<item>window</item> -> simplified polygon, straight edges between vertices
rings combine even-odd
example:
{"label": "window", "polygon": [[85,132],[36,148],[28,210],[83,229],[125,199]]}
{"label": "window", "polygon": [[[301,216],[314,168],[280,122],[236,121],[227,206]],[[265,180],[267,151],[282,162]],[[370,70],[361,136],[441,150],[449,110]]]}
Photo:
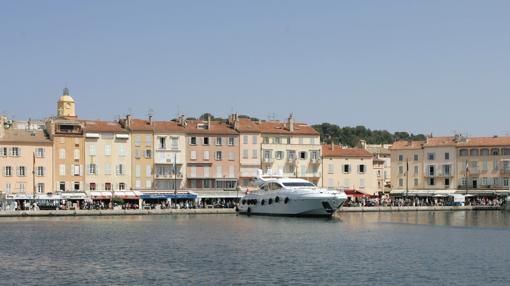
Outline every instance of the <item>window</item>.
{"label": "window", "polygon": [[243,144],[248,144],[249,139],[248,135],[243,135]]}
{"label": "window", "polygon": [[401,177],[399,180],[399,187],[402,187],[403,185],[403,180]]}
{"label": "window", "polygon": [[135,146],[139,147],[141,144],[141,135],[136,135],[135,138]]}
{"label": "window", "polygon": [[209,137],[203,137],[203,145],[209,145]]}
{"label": "window", "polygon": [[123,157],[124,156],[126,155],[126,149],[124,144],[120,144],[119,147],[119,156]]}
{"label": "window", "polygon": [[402,165],[400,165],[399,167],[398,165],[399,174],[401,174],[401,176],[404,172],[404,169]]}
{"label": "window", "polygon": [[72,166],[73,168],[73,175],[76,176],[80,176],[80,166],[78,165],[74,165]]}
{"label": "window", "polygon": [[281,142],[280,137],[274,137],[273,139],[273,143],[276,144],[280,144]]}
{"label": "window", "polygon": [[257,144],[258,138],[257,140],[257,135],[253,135],[252,138],[252,142],[253,144]]}
{"label": "window", "polygon": [[152,135],[146,135],[146,146],[152,146]]}
{"label": "window", "polygon": [[222,178],[223,173],[222,172],[222,166],[220,165],[219,164],[216,168],[216,177],[218,178]]}
{"label": "window", "polygon": [[303,160],[307,158],[307,152],[302,151],[300,152],[299,153],[299,158]]}
{"label": "window", "polygon": [[41,177],[45,175],[45,168],[42,166],[38,166],[37,168],[36,175]]}
{"label": "window", "polygon": [[503,186],[505,187],[509,187],[510,185],[509,184],[509,180],[510,182],[509,178],[505,177],[504,179],[503,177]]}
{"label": "window", "polygon": [[179,149],[178,142],[179,144],[178,140],[178,137],[172,137],[171,140],[171,147],[173,150],[177,150]]}
{"label": "window", "polygon": [[65,176],[66,174],[66,168],[64,164],[60,164],[59,167],[59,175],[61,176]]}
{"label": "window", "polygon": [[146,177],[149,177],[149,179],[152,175],[152,170],[151,165],[146,165]]}
{"label": "window", "polygon": [[151,189],[152,187],[152,182],[150,181],[146,181],[146,189]]}
{"label": "window", "polygon": [[136,165],[135,168],[135,176],[136,178],[140,178],[141,176],[141,167],[140,165]]}
{"label": "window", "polygon": [[428,168],[428,175],[431,176],[435,176],[435,166],[431,165],[429,165]]}
{"label": "window", "polygon": [[419,184],[419,180],[420,179],[416,178],[414,180],[414,186],[418,186]]}
{"label": "window", "polygon": [[444,184],[445,186],[449,186],[450,184],[450,179],[449,178],[445,178]]}
{"label": "window", "polygon": [[230,146],[234,146],[235,144],[235,138],[233,137],[229,137],[228,140],[228,145]]}
{"label": "window", "polygon": [[269,137],[263,137],[263,144],[269,144]]}
{"label": "window", "polygon": [[304,144],[304,138],[303,137],[299,137],[299,144]]}
{"label": "window", "polygon": [[229,151],[229,159],[230,161],[234,161],[235,159],[235,153],[233,151]]}
{"label": "window", "polygon": [[123,164],[118,164],[116,167],[116,175],[124,175],[124,171],[125,172]]}
{"label": "window", "polygon": [[19,186],[18,190],[20,193],[24,193],[25,191],[25,184],[23,183],[19,183],[18,187]]}
{"label": "window", "polygon": [[488,160],[483,160],[482,163],[482,171],[487,171],[488,169]]}
{"label": "window", "polygon": [[489,154],[489,149],[483,148],[485,149],[481,149],[480,151],[480,155],[483,156],[488,156]]}
{"label": "window", "polygon": [[228,177],[231,178],[235,178],[235,167],[233,166],[229,166],[229,173]]}
{"label": "window", "polygon": [[243,159],[248,159],[249,157],[248,150],[247,149],[243,149]]}
{"label": "window", "polygon": [[89,190],[94,191],[96,190],[96,183],[92,182],[89,184]]}
{"label": "window", "polygon": [[[196,160],[196,151],[192,151],[191,150],[190,155],[191,160]],[[205,158],[205,153],[204,155],[204,160]]]}
{"label": "window", "polygon": [[90,144],[92,145],[89,145],[89,155],[94,156],[96,155],[96,146],[94,144]]}
{"label": "window", "polygon": [[80,189],[80,182],[74,182],[74,191],[79,191]]}
{"label": "window", "polygon": [[270,150],[263,150],[264,161],[269,162],[271,161],[272,157],[272,151]]}
{"label": "window", "polygon": [[190,145],[196,145],[197,143],[197,138],[195,137],[190,137]]}
{"label": "window", "polygon": [[469,151],[469,155],[472,156],[478,156],[479,154],[479,150],[477,149],[470,149]]}
{"label": "window", "polygon": [[359,166],[358,164],[358,172],[362,174],[366,172],[366,166],[364,164],[360,164]]}
{"label": "window", "polygon": [[204,172],[204,177],[208,178],[210,175],[210,167],[208,166],[204,166],[203,170]]}
{"label": "window", "polygon": [[204,151],[203,158],[205,160],[209,160],[209,151],[205,150],[207,151]]}
{"label": "window", "polygon": [[287,159],[290,161],[292,161],[296,159],[296,152],[293,150],[288,150],[287,153]]}
{"label": "window", "polygon": [[493,168],[496,172],[499,168],[499,165],[498,160],[493,160]]}
{"label": "window", "polygon": [[111,175],[112,173],[112,168],[110,164],[105,164],[105,168],[104,173],[106,175]]}
{"label": "window", "polygon": [[419,172],[419,166],[414,166],[414,175],[417,176]]}
{"label": "window", "polygon": [[284,152],[282,151],[276,151],[275,154],[275,158],[278,160],[282,160],[284,156]]}
{"label": "window", "polygon": [[197,166],[191,166],[191,172],[190,176],[192,177],[196,177],[197,176],[196,167]]}
{"label": "window", "polygon": [[10,166],[5,166],[4,169],[4,176],[8,177],[12,176],[12,167]]}
{"label": "window", "polygon": [[221,146],[223,142],[222,143],[223,140],[222,139],[224,138],[220,137],[216,137],[216,144],[217,146]]}
{"label": "window", "polygon": [[65,182],[59,182],[59,191],[64,192],[66,187],[64,186],[66,186]]}
{"label": "window", "polygon": [[13,157],[19,157],[21,154],[21,152],[19,148],[17,147],[13,147],[11,153]]}
{"label": "window", "polygon": [[445,164],[444,166],[443,164],[443,175],[446,176],[450,176],[451,170],[451,166],[449,164]]}
{"label": "window", "polygon": [[81,160],[80,159],[80,150],[78,149],[74,149],[74,153],[73,151],[74,156],[73,157],[75,161]]}
{"label": "window", "polygon": [[223,155],[222,151],[217,151],[215,154],[215,158],[216,160],[221,161],[223,159]]}
{"label": "window", "polygon": [[343,167],[343,172],[346,173],[350,173],[351,167],[349,164],[344,164]]}
{"label": "window", "polygon": [[8,151],[6,147],[2,147],[1,149],[0,147],[0,156],[5,157],[8,155]]}
{"label": "window", "polygon": [[428,160],[432,161],[435,160],[435,153],[428,153],[427,156]]}
{"label": "window", "polygon": [[418,161],[419,159],[419,158],[418,154],[414,154],[414,161]]}
{"label": "window", "polygon": [[38,183],[37,186],[37,193],[41,194],[44,193],[44,188],[45,190],[44,185],[44,183]]}
{"label": "window", "polygon": [[42,148],[37,148],[36,151],[36,157],[41,158],[45,157],[44,156],[44,149]]}
{"label": "window", "polygon": [[319,160],[320,155],[320,151],[311,151],[311,159],[314,160]]}
{"label": "window", "polygon": [[501,151],[502,155],[510,155],[510,149],[508,148],[503,148]]}
{"label": "window", "polygon": [[360,182],[359,185],[360,189],[364,189],[365,187],[365,179],[364,178],[360,178]]}
{"label": "window", "polygon": [[398,156],[398,161],[403,161],[403,155],[401,154],[399,155]]}
{"label": "window", "polygon": [[27,176],[26,175],[26,170],[25,166],[19,166],[18,169],[18,173],[17,175],[21,177]]}
{"label": "window", "polygon": [[445,152],[444,155],[444,159],[446,160],[450,160],[450,153],[449,152]]}
{"label": "window", "polygon": [[435,184],[435,179],[434,178],[430,178],[429,177],[428,182],[430,186],[434,186]]}
{"label": "window", "polygon": [[105,144],[104,151],[104,155],[107,156],[111,156],[112,152],[111,145],[107,144],[106,146]]}
{"label": "window", "polygon": [[159,137],[157,138],[158,142],[158,149],[166,149],[166,137]]}
{"label": "window", "polygon": [[121,190],[125,190],[126,188],[126,184],[122,182],[120,184],[119,182],[118,189]]}
{"label": "window", "polygon": [[334,172],[334,164],[330,163],[329,165],[328,163],[328,172],[329,174],[333,174]]}
{"label": "window", "polygon": [[463,157],[468,156],[468,150],[466,149],[460,149],[459,154],[459,156]]}
{"label": "window", "polygon": [[65,160],[66,158],[66,150],[62,148],[59,150],[59,159],[61,160]]}
{"label": "window", "polygon": [[152,150],[147,149],[146,151],[145,149],[144,156],[147,160],[148,159],[152,158]]}
{"label": "window", "polygon": [[494,148],[492,149],[491,150],[491,154],[494,156],[498,156],[500,152],[499,153],[499,149],[495,148]]}

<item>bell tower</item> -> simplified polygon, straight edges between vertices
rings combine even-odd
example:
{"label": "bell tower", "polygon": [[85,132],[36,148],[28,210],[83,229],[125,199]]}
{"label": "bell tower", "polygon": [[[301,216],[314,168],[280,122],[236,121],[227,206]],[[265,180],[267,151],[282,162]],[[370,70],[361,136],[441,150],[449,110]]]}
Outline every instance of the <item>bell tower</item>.
{"label": "bell tower", "polygon": [[63,95],[59,98],[59,100],[57,104],[57,116],[60,117],[76,117],[75,110],[75,102],[73,98],[69,95],[69,90],[66,86],[63,91]]}

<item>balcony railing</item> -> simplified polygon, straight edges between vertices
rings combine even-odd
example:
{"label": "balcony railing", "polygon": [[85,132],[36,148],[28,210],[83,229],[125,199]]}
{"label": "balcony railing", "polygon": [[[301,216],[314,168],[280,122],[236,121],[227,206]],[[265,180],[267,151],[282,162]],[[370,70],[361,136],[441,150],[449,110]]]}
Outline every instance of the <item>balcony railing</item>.
{"label": "balcony railing", "polygon": [[156,174],[156,179],[182,179],[183,177],[182,173],[179,173],[175,175],[173,174]]}

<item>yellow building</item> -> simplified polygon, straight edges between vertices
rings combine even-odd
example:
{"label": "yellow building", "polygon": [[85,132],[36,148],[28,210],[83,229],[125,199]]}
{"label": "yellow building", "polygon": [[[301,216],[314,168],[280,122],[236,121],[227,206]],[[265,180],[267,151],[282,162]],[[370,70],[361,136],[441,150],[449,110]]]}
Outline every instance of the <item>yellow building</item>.
{"label": "yellow building", "polygon": [[261,165],[264,173],[281,174],[286,177],[296,177],[305,179],[318,185],[321,177],[321,151],[320,134],[309,125],[295,122],[291,114],[286,122],[274,121],[265,121],[258,123],[262,139],[261,148]]}
{"label": "yellow building", "polygon": [[239,134],[240,142],[239,146],[240,166],[239,183],[240,187],[245,188],[249,186],[251,179],[257,176],[257,172],[261,167],[261,154],[260,156],[262,139],[259,121],[254,121],[248,118],[241,118],[236,114],[229,116],[229,123]]}
{"label": "yellow building", "polygon": [[373,155],[365,149],[359,148],[344,148],[330,144],[322,146],[323,159],[322,163],[323,170],[322,174],[323,186],[332,189],[353,190],[372,195],[379,192],[377,175],[374,169],[373,159]]}

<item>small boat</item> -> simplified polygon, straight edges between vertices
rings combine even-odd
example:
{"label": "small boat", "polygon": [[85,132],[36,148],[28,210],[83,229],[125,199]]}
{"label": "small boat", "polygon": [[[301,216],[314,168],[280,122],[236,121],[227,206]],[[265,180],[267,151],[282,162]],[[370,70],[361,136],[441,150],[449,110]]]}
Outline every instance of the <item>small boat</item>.
{"label": "small boat", "polygon": [[306,180],[297,178],[286,178],[267,176],[259,176],[255,181],[258,185],[258,190],[247,193],[240,201],[238,208],[239,214],[254,215],[296,216],[315,217],[330,217],[340,208],[347,198],[346,194],[342,191],[336,191],[319,188],[312,183]]}

